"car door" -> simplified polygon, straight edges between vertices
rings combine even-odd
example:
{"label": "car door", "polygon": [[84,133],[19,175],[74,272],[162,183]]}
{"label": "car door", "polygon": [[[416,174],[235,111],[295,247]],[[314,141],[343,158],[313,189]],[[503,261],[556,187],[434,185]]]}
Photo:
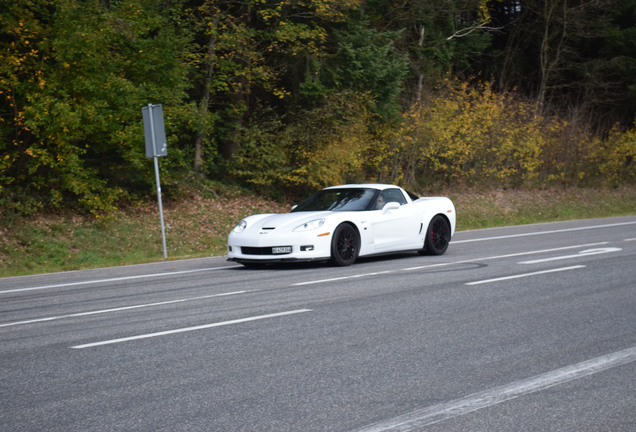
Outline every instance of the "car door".
{"label": "car door", "polygon": [[406,199],[400,189],[386,189],[381,192],[377,199],[376,208],[373,212],[373,223],[375,251],[379,253],[420,248],[422,247],[418,234],[420,226],[412,205],[408,204]]}

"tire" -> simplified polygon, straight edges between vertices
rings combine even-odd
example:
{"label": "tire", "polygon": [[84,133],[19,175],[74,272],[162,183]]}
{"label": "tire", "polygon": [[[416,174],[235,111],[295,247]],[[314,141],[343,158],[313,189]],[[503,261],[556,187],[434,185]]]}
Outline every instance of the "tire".
{"label": "tire", "polygon": [[446,218],[440,215],[435,215],[431,221],[427,229],[423,253],[429,255],[441,255],[445,253],[448,247],[451,237],[451,231],[450,226]]}
{"label": "tire", "polygon": [[356,229],[351,225],[347,223],[343,223],[337,227],[332,238],[331,253],[331,258],[332,262],[339,266],[349,266],[355,262],[360,252],[360,237]]}

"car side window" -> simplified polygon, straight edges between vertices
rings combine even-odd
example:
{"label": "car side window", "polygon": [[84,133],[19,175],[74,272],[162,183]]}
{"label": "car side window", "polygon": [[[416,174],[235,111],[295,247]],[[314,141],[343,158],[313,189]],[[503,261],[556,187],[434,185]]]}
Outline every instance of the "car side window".
{"label": "car side window", "polygon": [[386,203],[391,202],[397,202],[401,205],[406,204],[406,200],[400,190],[396,189],[386,189],[381,192],[378,197],[376,203],[376,209],[382,209]]}
{"label": "car side window", "polygon": [[378,210],[382,209],[387,202],[383,191],[378,196],[376,202],[376,206],[374,207]]}
{"label": "car side window", "polygon": [[402,192],[398,189],[389,189],[382,192],[386,194],[386,201],[389,202],[397,202],[401,205],[406,204],[406,200]]}

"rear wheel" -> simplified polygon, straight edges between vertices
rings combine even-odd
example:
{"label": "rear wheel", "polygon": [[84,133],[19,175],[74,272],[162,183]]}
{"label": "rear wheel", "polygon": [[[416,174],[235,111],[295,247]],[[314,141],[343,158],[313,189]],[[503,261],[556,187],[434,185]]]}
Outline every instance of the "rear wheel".
{"label": "rear wheel", "polygon": [[448,247],[451,237],[451,230],[448,221],[442,215],[436,215],[429,224],[426,234],[423,253],[430,255],[441,255],[445,253]]}
{"label": "rear wheel", "polygon": [[343,223],[337,227],[332,238],[331,255],[332,261],[339,266],[347,266],[353,264],[357,258],[360,250],[360,238],[356,229],[351,225],[347,223]]}

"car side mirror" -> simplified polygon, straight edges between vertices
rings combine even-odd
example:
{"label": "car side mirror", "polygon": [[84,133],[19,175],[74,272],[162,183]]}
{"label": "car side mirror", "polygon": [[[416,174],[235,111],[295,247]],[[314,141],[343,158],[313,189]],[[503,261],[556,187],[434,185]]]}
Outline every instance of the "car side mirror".
{"label": "car side mirror", "polygon": [[383,214],[389,212],[389,211],[399,209],[401,205],[397,202],[387,202],[382,209],[382,212]]}

